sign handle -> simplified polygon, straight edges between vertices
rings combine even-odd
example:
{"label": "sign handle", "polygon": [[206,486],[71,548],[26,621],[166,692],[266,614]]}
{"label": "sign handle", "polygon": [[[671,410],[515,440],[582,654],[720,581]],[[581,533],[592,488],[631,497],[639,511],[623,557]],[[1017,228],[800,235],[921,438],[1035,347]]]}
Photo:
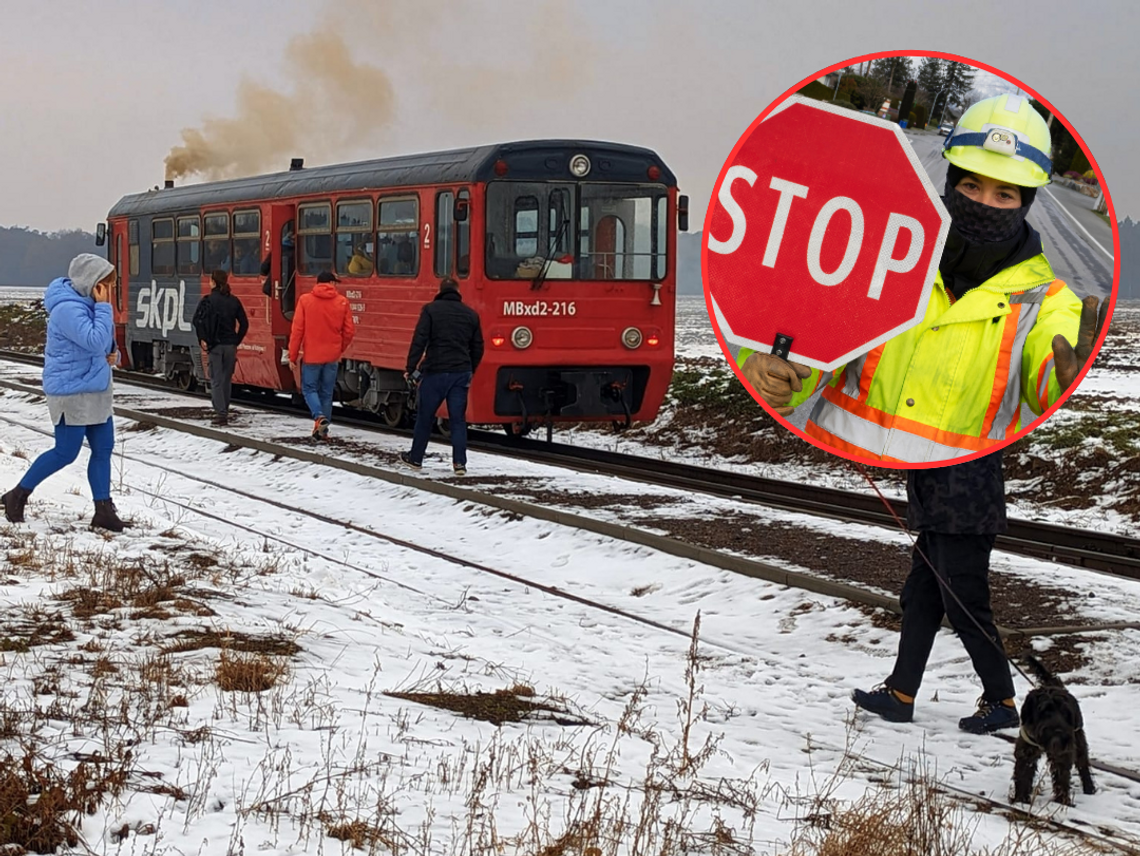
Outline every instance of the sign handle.
{"label": "sign handle", "polygon": [[793,340],[793,337],[785,334],[777,333],[771,353],[785,360],[788,359]]}

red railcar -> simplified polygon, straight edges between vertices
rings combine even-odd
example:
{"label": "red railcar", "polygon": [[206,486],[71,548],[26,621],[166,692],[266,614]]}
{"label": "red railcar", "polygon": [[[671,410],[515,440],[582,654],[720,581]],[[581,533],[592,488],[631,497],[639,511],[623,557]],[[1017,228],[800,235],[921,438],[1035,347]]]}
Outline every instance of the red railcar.
{"label": "red railcar", "polygon": [[[464,301],[480,313],[487,352],[471,383],[468,421],[503,424],[514,431],[550,422],[653,420],[671,379],[674,351],[676,229],[672,225],[687,218],[685,197],[678,197],[675,176],[652,150],[623,145],[580,141],[530,141],[313,168],[294,162],[289,172],[151,191],[124,197],[108,214],[109,253],[121,276],[115,302],[118,340],[132,367],[158,372],[185,385],[206,380],[190,320],[215,268],[230,270],[233,292],[244,302],[251,330],[239,350],[235,384],[288,392],[299,389],[285,357],[296,297],[312,288],[321,270],[336,270],[352,307],[358,332],[340,367],[337,396],[343,404],[380,413],[391,425],[404,421],[410,401],[402,373],[418,313],[446,275],[458,279]],[[269,259],[268,295],[258,270]]]}

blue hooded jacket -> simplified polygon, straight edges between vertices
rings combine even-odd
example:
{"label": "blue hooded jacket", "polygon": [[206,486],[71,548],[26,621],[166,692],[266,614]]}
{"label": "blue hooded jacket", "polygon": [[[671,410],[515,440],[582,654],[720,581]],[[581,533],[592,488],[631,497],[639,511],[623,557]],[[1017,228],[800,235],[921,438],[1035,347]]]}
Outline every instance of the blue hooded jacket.
{"label": "blue hooded jacket", "polygon": [[113,318],[110,303],[95,303],[94,298],[82,296],[75,290],[69,278],[61,277],[50,282],[45,294],[44,305],[49,314],[44,355],[43,387],[46,394],[58,396],[106,391],[111,384],[111,367],[105,358],[114,350]]}

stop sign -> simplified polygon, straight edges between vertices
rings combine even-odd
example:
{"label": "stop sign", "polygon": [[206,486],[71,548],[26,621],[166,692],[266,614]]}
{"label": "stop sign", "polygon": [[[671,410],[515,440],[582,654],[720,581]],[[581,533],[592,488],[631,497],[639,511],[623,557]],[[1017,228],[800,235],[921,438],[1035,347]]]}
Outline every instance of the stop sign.
{"label": "stop sign", "polygon": [[739,345],[769,353],[779,338],[790,360],[830,371],[916,324],[923,319],[951,219],[900,127],[892,122],[795,95],[754,126],[738,144],[715,189],[707,225],[703,272],[712,307],[724,336]]}

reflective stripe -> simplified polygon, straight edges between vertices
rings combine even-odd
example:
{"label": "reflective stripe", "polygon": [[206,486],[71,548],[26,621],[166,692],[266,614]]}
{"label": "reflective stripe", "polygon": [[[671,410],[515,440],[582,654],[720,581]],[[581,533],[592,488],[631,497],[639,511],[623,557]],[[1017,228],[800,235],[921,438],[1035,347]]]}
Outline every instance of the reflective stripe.
{"label": "reflective stripe", "polygon": [[856,415],[821,397],[813,410],[810,421],[831,435],[866,450],[874,456],[889,456],[905,462],[918,463],[949,459],[973,454],[979,449],[964,449],[946,445],[897,428],[887,428]]}
{"label": "reflective stripe", "polygon": [[1054,368],[1054,359],[1051,355],[1039,369],[1039,382],[1037,392],[1038,401],[1042,412],[1048,409],[1048,384]]}
{"label": "reflective stripe", "polygon": [[861,381],[863,369],[867,359],[868,353],[864,354],[849,362],[845,368],[845,384],[843,390],[845,394],[852,398],[859,398]]}
{"label": "reflective stripe", "polygon": [[1026,303],[1039,304],[1044,302],[1046,295],[1044,286],[1020,293],[1009,295],[1009,303],[1012,304]]}
{"label": "reflective stripe", "polygon": [[1021,378],[1022,358],[1026,341],[1040,311],[1040,303],[1031,303],[1023,309],[1017,323],[1016,333],[1011,351],[1005,388],[1001,404],[988,435],[988,439],[995,440],[1004,439],[1019,410],[1021,398]]}
{"label": "reflective stripe", "polygon": [[[1013,131],[1016,139],[1014,156],[1024,158],[1039,166],[1048,177],[1052,174],[1052,163],[1048,155],[1021,138],[1017,131]],[[961,146],[983,148],[987,134],[980,132],[967,131],[961,133],[948,135],[947,139],[943,146],[944,150]]]}

